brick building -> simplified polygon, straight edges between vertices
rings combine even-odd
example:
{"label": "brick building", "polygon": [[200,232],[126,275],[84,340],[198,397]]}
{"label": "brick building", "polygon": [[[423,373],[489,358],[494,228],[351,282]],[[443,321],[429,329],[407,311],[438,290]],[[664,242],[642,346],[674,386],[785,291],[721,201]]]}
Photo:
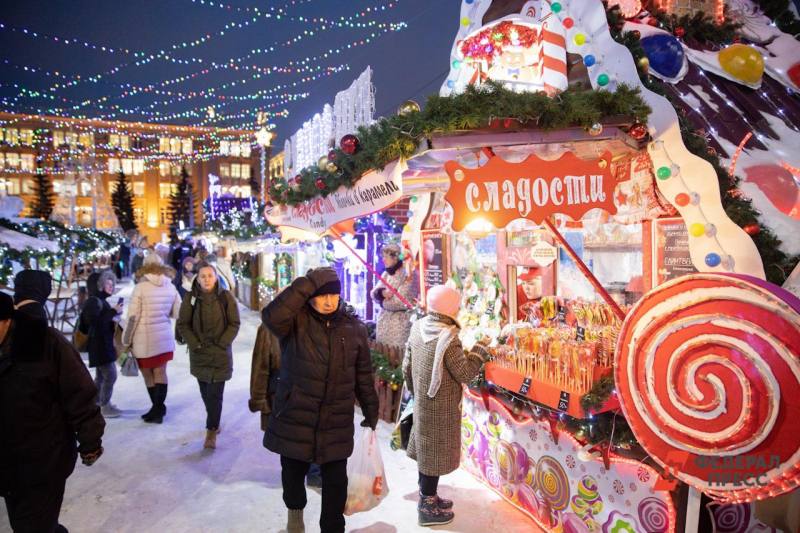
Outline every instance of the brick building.
{"label": "brick building", "polygon": [[34,192],[34,176],[38,168],[50,175],[57,198],[53,218],[67,223],[108,228],[117,225],[109,202],[120,169],[125,173],[135,198],[135,218],[140,231],[153,242],[164,238],[170,224],[169,197],[179,182],[181,168],[185,166],[190,176],[197,201],[196,222],[202,221],[202,202],[209,197],[209,175],[217,175],[223,196],[249,197],[251,193],[251,176],[257,184],[260,173],[260,148],[255,141],[254,131],[111,121],[90,120],[20,114],[0,113],[0,195],[19,196],[25,203],[25,216]]}

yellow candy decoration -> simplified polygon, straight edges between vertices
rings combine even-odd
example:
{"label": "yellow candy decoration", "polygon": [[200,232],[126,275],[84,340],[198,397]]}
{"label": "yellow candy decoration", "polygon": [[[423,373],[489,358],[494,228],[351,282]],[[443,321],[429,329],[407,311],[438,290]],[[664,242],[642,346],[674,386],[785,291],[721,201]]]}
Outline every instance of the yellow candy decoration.
{"label": "yellow candy decoration", "polygon": [[734,44],[720,51],[718,57],[720,64],[724,70],[732,76],[737,79],[753,85],[760,83],[764,70],[764,61],[762,56],[757,50],[750,46],[740,44]]}
{"label": "yellow candy decoration", "polygon": [[705,226],[700,223],[693,223],[689,228],[689,233],[695,237],[699,237],[705,234]]}

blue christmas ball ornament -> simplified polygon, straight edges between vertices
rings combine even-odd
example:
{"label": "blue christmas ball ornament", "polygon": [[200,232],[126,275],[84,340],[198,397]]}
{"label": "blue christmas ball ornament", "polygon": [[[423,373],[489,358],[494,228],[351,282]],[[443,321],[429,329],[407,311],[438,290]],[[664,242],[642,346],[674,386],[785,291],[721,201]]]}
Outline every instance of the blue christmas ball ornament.
{"label": "blue christmas ball ornament", "polygon": [[683,66],[685,55],[680,41],[674,35],[659,34],[643,38],[640,42],[649,61],[649,68],[654,70],[659,75],[669,78],[675,78],[680,72]]}
{"label": "blue christmas ball ornament", "polygon": [[328,242],[326,246],[327,250],[331,250],[331,252],[334,248],[334,244],[332,242]]}
{"label": "blue christmas ball ornament", "polygon": [[594,55],[589,54],[585,56],[584,56],[583,60],[586,67],[590,67],[594,65],[596,63],[596,59]]}
{"label": "blue christmas ball ornament", "polygon": [[712,268],[718,266],[721,262],[721,257],[717,254],[712,252],[705,256],[705,261],[706,265]]}

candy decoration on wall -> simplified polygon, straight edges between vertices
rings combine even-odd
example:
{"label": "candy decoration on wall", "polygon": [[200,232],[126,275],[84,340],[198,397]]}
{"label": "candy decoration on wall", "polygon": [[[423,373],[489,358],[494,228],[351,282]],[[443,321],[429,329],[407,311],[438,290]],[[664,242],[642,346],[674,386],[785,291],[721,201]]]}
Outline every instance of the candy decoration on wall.
{"label": "candy decoration on wall", "polygon": [[632,516],[616,511],[612,511],[607,520],[603,525],[602,529],[602,533],[639,533],[639,530],[636,519]]}
{"label": "candy decoration on wall", "polygon": [[751,85],[756,85],[760,84],[764,70],[764,60],[761,54],[753,47],[742,44],[733,44],[719,52],[718,59],[720,64],[725,71],[735,78]]}
{"label": "candy decoration on wall", "polygon": [[685,56],[683,48],[680,42],[676,37],[666,34],[658,34],[642,38],[640,42],[643,49],[649,62],[649,68],[657,74],[665,78],[672,79],[678,77],[684,65],[685,60]]}
{"label": "candy decoration on wall", "polygon": [[593,476],[584,476],[579,482],[577,488],[577,493],[572,497],[571,504],[571,509],[584,523],[591,531],[597,531],[600,525],[595,521],[595,517],[599,516],[603,509],[603,503],[598,490],[597,482]]}
{"label": "candy decoration on wall", "polygon": [[783,289],[751,276],[702,273],[674,279],[646,294],[627,315],[620,332],[615,359],[615,376],[622,409],[637,439],[648,453],[680,480],[723,502],[750,501],[791,491],[800,483],[800,436],[793,427],[800,414],[800,399],[796,394],[800,379],[800,299]]}
{"label": "candy decoration on wall", "polygon": [[610,8],[615,6],[619,7],[621,15],[625,18],[631,18],[638,14],[642,9],[642,4],[641,0],[610,0],[608,3]]}
{"label": "candy decoration on wall", "polygon": [[538,491],[553,511],[560,511],[566,508],[570,501],[570,493],[569,478],[558,460],[548,455],[544,455],[538,461],[536,467],[535,475]]}
{"label": "candy decoration on wall", "polygon": [[651,497],[647,497],[640,502],[638,506],[638,514],[639,522],[645,532],[650,533],[659,533],[667,530],[669,526],[669,513],[667,507],[662,501],[657,498]]}
{"label": "candy decoration on wall", "polygon": [[707,508],[710,510],[715,533],[735,533],[747,531],[751,521],[751,503],[729,504],[722,505],[714,503],[710,503]]}

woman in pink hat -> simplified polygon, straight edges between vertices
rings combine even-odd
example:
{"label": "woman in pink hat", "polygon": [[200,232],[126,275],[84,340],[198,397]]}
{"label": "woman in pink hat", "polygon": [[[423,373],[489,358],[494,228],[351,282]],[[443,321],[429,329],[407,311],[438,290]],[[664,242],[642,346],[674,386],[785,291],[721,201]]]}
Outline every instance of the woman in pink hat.
{"label": "woman in pink hat", "polygon": [[456,319],[462,298],[459,291],[440,284],[427,291],[426,299],[428,314],[412,326],[403,367],[406,383],[414,398],[414,421],[407,450],[408,455],[418,462],[420,494],[418,517],[420,526],[430,526],[450,523],[454,519],[453,502],[438,497],[437,492],[439,477],[458,469],[460,458],[462,384],[474,379],[489,356],[486,344],[481,340],[465,355],[458,335],[460,327]]}

